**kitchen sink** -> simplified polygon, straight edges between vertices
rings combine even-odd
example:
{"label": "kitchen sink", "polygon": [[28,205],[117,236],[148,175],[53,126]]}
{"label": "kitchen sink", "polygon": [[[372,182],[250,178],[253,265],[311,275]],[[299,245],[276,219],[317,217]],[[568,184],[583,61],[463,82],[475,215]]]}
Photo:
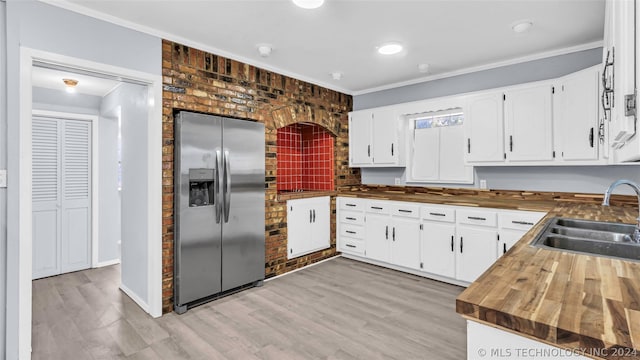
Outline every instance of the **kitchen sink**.
{"label": "kitchen sink", "polygon": [[632,235],[635,229],[634,225],[618,223],[593,221],[556,217],[549,220],[545,227],[531,244],[536,247],[554,250],[582,253],[592,255],[640,261],[640,244],[633,242]]}

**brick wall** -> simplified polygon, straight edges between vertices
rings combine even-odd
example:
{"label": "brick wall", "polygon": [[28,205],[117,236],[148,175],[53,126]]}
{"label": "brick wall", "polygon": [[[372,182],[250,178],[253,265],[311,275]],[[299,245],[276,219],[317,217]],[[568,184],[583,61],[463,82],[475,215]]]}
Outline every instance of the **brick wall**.
{"label": "brick wall", "polygon": [[[352,108],[352,97],[347,95],[216,55],[168,41],[163,41],[163,190],[163,312],[172,311],[173,279],[173,218],[174,110],[187,110],[257,121],[265,124],[265,172],[266,190],[265,213],[265,237],[266,243],[265,274],[267,278],[287,272],[335,255],[335,217],[332,217],[331,232],[331,248],[305,256],[287,261],[286,256],[287,245],[286,202],[278,199],[276,184],[277,172],[277,154],[276,137],[278,128],[299,122],[315,123],[324,127],[335,136],[335,150],[334,159],[335,187],[360,183],[360,170],[348,168],[348,113]],[[332,212],[335,212],[335,199],[332,199]]]}

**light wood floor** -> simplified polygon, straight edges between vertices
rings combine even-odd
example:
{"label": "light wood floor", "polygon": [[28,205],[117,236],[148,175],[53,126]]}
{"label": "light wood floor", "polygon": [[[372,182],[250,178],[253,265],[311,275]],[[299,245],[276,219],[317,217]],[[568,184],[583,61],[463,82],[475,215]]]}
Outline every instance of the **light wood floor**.
{"label": "light wood floor", "polygon": [[466,355],[465,322],[455,312],[455,298],[462,288],[342,258],[337,258],[268,282],[262,287],[244,291],[190,310],[183,315],[169,314],[153,320],[118,289],[119,266],[89,270],[33,281],[33,359],[304,359],[464,359]]}

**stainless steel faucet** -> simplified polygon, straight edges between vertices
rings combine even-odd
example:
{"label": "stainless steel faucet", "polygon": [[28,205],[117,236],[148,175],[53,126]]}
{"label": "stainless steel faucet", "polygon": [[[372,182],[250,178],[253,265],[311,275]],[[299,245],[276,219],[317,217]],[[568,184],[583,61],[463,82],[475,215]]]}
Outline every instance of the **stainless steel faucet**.
{"label": "stainless steel faucet", "polygon": [[[632,181],[624,179],[620,179],[612,183],[604,193],[603,206],[609,206],[610,198],[612,191],[618,186],[624,184],[628,185],[633,188],[636,193],[638,200],[639,212],[640,210],[640,185]],[[634,243],[640,243],[640,212],[639,214],[634,232],[631,236]]]}

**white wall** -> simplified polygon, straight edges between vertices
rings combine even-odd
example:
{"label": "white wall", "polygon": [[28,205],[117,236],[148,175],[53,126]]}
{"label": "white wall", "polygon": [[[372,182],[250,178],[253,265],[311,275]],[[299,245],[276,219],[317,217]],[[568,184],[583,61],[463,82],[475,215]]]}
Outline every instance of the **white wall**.
{"label": "white wall", "polygon": [[118,119],[120,115],[120,109],[114,91],[105,97],[104,104],[101,108],[98,124],[99,130],[99,215],[99,239],[98,260],[99,264],[111,263],[120,259],[119,243],[121,239],[121,208],[120,193],[118,189],[118,158],[117,154],[118,138]]}
{"label": "white wall", "polygon": [[[6,3],[0,0],[0,169],[7,169],[6,147],[7,119],[6,98],[7,76],[6,65]],[[0,358],[5,352],[5,341],[6,335],[5,331],[6,317],[6,283],[7,235],[6,209],[7,203],[6,199],[7,193],[5,188],[0,188]]]}
{"label": "white wall", "polygon": [[148,127],[147,100],[147,88],[143,86],[125,83],[118,87],[112,94],[113,98],[121,107],[122,159],[121,220],[121,262],[122,286],[134,293],[144,302],[148,303],[148,286],[147,282],[148,256],[148,250],[146,241],[147,235],[148,202],[147,195],[148,180],[147,176],[148,158],[147,132]]}
{"label": "white wall", "polygon": [[[0,280],[6,278],[6,290],[1,299],[7,298],[1,309],[9,308],[13,310],[6,313],[5,351],[7,359],[16,359],[18,355],[18,334],[19,314],[15,309],[21,308],[18,301],[19,287],[19,252],[18,226],[20,219],[18,208],[21,185],[18,179],[20,141],[18,136],[7,136],[7,134],[18,134],[20,114],[20,46],[130,69],[152,74],[161,75],[161,39],[36,1],[7,0],[5,17],[2,22],[7,28],[6,55],[6,81],[6,103],[7,115],[0,120],[0,130],[8,129],[0,134],[0,157],[8,154],[6,161],[9,185],[5,201],[4,190],[0,190],[0,208],[7,207],[7,211],[0,214],[0,227],[7,230],[0,235],[6,242],[6,267],[0,268]],[[5,328],[2,322],[0,328]]]}

